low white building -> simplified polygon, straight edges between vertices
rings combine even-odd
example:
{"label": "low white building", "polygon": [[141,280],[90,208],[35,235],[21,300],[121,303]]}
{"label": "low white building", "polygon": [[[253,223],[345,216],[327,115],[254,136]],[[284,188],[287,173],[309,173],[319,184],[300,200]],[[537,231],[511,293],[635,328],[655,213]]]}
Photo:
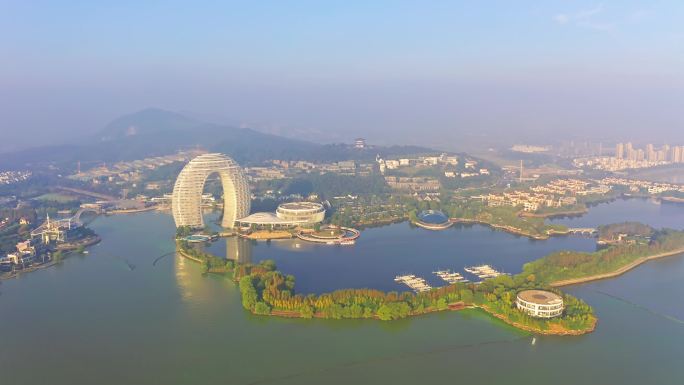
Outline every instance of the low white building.
{"label": "low white building", "polygon": [[564,305],[562,297],[552,292],[541,290],[524,290],[519,292],[516,299],[516,305],[518,309],[534,317],[541,318],[552,318],[562,315],[564,309]]}
{"label": "low white building", "polygon": [[322,204],[313,202],[292,202],[279,205],[276,211],[276,216],[282,220],[294,222],[302,224],[312,224],[322,222],[325,216],[325,208]]}

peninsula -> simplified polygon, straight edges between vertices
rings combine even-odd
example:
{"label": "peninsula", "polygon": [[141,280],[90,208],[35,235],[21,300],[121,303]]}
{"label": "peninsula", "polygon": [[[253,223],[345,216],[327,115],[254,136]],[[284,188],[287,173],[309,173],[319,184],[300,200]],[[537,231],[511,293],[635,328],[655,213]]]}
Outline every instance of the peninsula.
{"label": "peninsula", "polygon": [[[580,335],[593,331],[598,323],[592,308],[581,300],[559,291],[558,287],[617,276],[649,260],[684,253],[684,231],[658,230],[637,223],[622,223],[600,227],[600,240],[619,234],[619,240],[593,253],[560,251],[524,265],[522,273],[512,276],[503,275],[478,283],[456,283],[419,293],[405,292],[387,292],[371,289],[341,289],[330,293],[301,295],[295,292],[295,277],[278,271],[274,262],[267,260],[257,264],[237,263],[202,252],[183,241],[177,241],[178,254],[203,264],[205,273],[227,274],[239,284],[244,308],[255,314],[302,318],[368,318],[388,321],[440,311],[478,308],[519,329],[538,334],[563,335]],[[518,292],[531,289],[542,289],[561,295],[565,307],[561,317],[543,319],[532,317],[516,308],[515,298]]]}

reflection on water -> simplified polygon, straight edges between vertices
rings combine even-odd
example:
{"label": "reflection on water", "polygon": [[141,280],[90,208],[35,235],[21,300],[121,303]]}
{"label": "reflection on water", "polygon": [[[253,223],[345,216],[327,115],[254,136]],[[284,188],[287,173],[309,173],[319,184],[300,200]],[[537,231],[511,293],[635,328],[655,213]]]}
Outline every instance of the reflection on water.
{"label": "reflection on water", "polygon": [[196,262],[190,260],[178,254],[175,259],[175,268],[174,268],[176,280],[180,294],[184,300],[194,300],[198,293],[202,288],[201,283],[197,280],[202,278],[198,273],[197,269],[190,266],[192,264],[196,264]]}
{"label": "reflection on water", "polygon": [[252,242],[248,240],[237,237],[233,237],[226,240],[226,259],[233,260],[239,263],[251,263],[252,259]]}
{"label": "reflection on water", "polygon": [[[183,299],[195,302],[199,302],[208,300],[214,288],[205,284],[200,264],[194,261],[177,254],[175,260],[175,275],[179,290]],[[252,259],[252,246],[251,241],[235,237],[226,239],[225,258],[231,260],[241,263],[251,263]],[[204,245],[199,243],[196,247],[205,252],[220,256],[220,254],[211,251],[211,244]]]}
{"label": "reflection on water", "polygon": [[[83,258],[67,258],[61,267],[44,269],[1,283],[0,317],[4,332],[0,334],[0,384],[189,384],[310,384],[391,383],[395,385],[453,383],[455,376],[472,385],[485,384],[678,384],[684,376],[681,358],[684,353],[684,311],[681,300],[684,289],[684,257],[674,257],[645,264],[618,278],[565,288],[594,307],[600,320],[596,333],[581,337],[538,337],[534,346],[523,334],[477,311],[445,312],[389,323],[370,320],[306,320],[253,316],[242,308],[239,290],[231,280],[220,275],[202,274],[202,265],[180,256],[162,256],[173,248],[173,220],[168,214],[149,212],[132,215],[100,217],[91,226],[104,240]],[[283,271],[296,272],[298,288],[327,289],[334,286],[386,282],[391,291],[395,271],[409,270],[432,278],[434,267],[459,267],[485,262],[510,270],[555,248],[592,249],[594,240],[570,236],[535,242],[479,226],[458,227],[442,232],[425,231],[404,225],[367,230],[353,248],[306,244],[296,247],[298,240],[253,243],[228,237],[207,246],[217,256],[256,261],[274,258]],[[596,207],[605,214],[596,223],[610,223],[641,208],[631,219],[655,224],[680,223],[684,215],[675,206],[655,205],[648,201],[631,200]],[[138,267],[129,271],[115,256],[123,256]]]}

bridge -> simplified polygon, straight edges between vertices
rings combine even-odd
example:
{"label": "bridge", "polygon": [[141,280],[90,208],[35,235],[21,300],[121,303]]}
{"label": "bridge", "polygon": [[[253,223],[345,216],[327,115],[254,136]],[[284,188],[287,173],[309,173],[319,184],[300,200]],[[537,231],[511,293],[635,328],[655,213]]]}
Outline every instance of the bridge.
{"label": "bridge", "polygon": [[82,204],[75,214],[70,218],[68,218],[71,222],[77,225],[82,225],[81,216],[87,212],[91,212],[97,215],[105,212],[101,205],[97,204]]}
{"label": "bridge", "polygon": [[50,219],[49,214],[47,217],[45,222],[30,232],[32,238],[40,238],[45,243],[52,241],[65,242],[68,231],[83,226],[81,219],[82,214],[89,212],[100,214],[104,211],[100,205],[96,204],[83,204],[72,217],[60,219]]}
{"label": "bridge", "polygon": [[594,228],[568,228],[568,233],[573,234],[585,235],[590,236],[594,236],[598,235],[598,229]]}

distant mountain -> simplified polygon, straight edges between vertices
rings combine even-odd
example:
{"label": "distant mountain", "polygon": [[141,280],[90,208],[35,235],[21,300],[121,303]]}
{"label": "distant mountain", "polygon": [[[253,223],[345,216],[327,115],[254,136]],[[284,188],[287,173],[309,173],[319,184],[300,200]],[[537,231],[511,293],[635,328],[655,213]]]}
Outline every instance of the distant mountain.
{"label": "distant mountain", "polygon": [[122,116],[111,122],[100,131],[99,135],[102,140],[109,140],[118,139],[140,135],[156,134],[160,134],[171,131],[188,131],[202,125],[203,123],[180,114],[173,112],[155,108],[149,108],[134,113]]}
{"label": "distant mountain", "polygon": [[115,162],[168,154],[184,149],[199,147],[207,150],[228,154],[242,164],[254,164],[270,159],[321,161],[335,161],[351,159],[362,160],[372,159],[379,153],[384,156],[432,152],[430,149],[414,146],[404,146],[382,147],[359,150],[348,145],[336,144],[325,145],[264,133],[247,128],[239,128],[207,123],[170,111],[150,108],[117,118],[106,126],[93,137],[81,144],[64,144],[29,149],[4,155],[0,160],[0,168],[18,168],[27,165],[54,163],[60,166],[74,167],[78,161],[85,165],[96,162]]}

